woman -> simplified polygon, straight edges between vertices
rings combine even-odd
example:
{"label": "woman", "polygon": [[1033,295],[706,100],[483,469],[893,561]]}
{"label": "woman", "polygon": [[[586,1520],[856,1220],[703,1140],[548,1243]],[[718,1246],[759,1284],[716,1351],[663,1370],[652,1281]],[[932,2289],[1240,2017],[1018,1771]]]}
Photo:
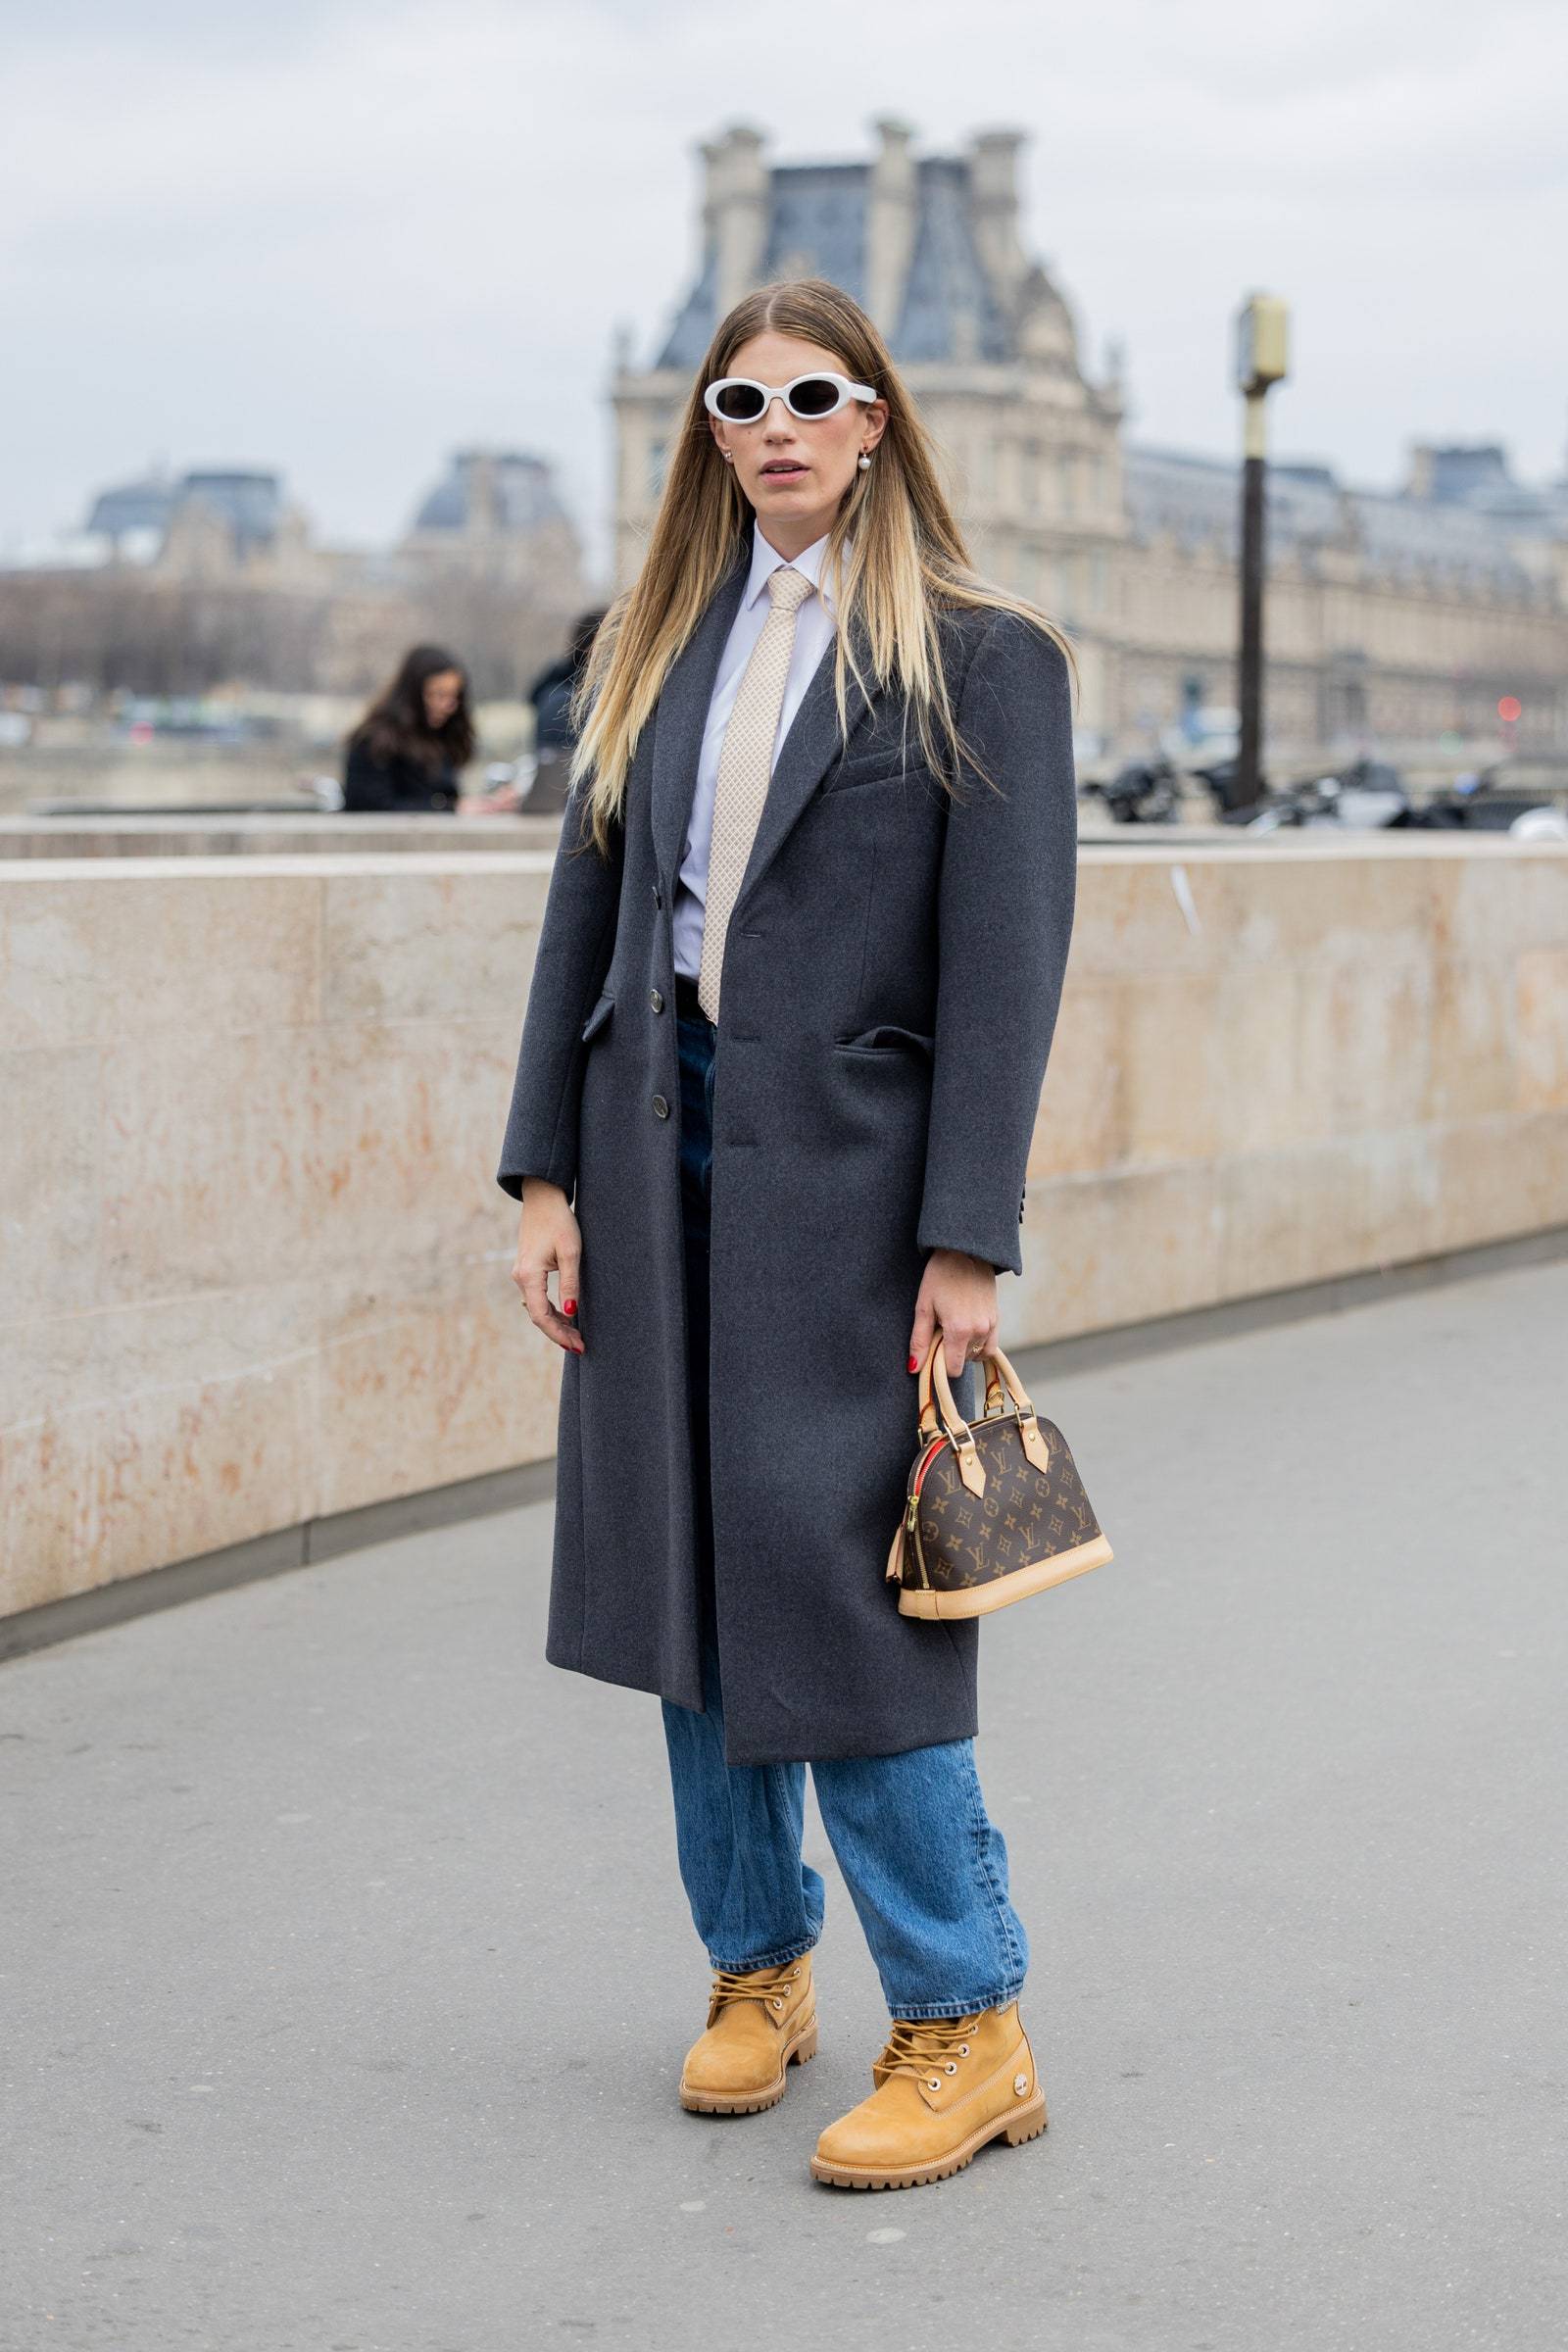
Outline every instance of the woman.
{"label": "woman", "polygon": [[939,1326],[961,1408],[973,1409],[973,1358],[997,1334],[997,1273],[1018,1270],[1024,1172],[1069,943],[1077,852],[1068,662],[1056,632],[1019,601],[977,581],[937,481],[929,441],[871,321],[832,285],[805,280],[750,295],[723,320],[693,389],[641,576],[600,632],[585,687],[585,719],[532,982],[499,1180],[522,1204],[514,1277],[537,1328],[564,1350],[549,1659],[662,1697],[682,1878],[714,1973],[706,2029],[684,2062],[684,2105],[725,2116],[771,2106],[817,2039],[809,1955],[821,1928],[823,1883],[800,1856],[806,1761],[894,2019],[869,2098],[822,2134],[811,2170],[836,2185],[902,2186],[954,2173],[986,2139],[1034,2137],[1047,2112],[1017,2004],[1028,1949],[974,1770],[976,1628],[902,1617],[883,1570],[914,1443],[914,1375]]}
{"label": "woman", "polygon": [[439,646],[421,645],[411,649],[394,677],[347,740],[343,805],[346,810],[452,811],[459,798],[459,772],[473,757],[476,738],[468,708],[467,678],[460,663]]}

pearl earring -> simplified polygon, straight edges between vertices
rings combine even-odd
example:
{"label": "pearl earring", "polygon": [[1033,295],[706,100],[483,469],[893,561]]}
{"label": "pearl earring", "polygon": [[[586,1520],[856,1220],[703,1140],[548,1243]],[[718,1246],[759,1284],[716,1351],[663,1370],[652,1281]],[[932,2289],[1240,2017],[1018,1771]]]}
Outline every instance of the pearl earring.
{"label": "pearl earring", "polygon": [[858,470],[865,471],[870,469],[871,462],[869,455],[862,452],[858,459]]}
{"label": "pearl earring", "polygon": [[733,454],[725,449],[721,454],[725,463],[733,464]]}

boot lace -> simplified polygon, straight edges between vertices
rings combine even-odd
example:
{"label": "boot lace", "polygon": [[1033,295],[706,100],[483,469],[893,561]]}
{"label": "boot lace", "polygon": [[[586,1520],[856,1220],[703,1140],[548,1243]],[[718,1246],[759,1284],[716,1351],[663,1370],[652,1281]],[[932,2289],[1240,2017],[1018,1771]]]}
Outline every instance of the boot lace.
{"label": "boot lace", "polygon": [[800,1975],[799,1963],[785,1971],[733,1972],[723,1970],[714,1972],[710,2000],[713,2017],[725,2006],[735,2002],[758,2001],[776,2012],[784,2008],[788,1991]]}
{"label": "boot lace", "polygon": [[956,2075],[958,2060],[970,2054],[972,2034],[979,2021],[977,2015],[956,2019],[894,2020],[889,2042],[873,2071],[879,2084],[898,2072],[908,2073],[932,2090],[940,2089],[944,2079]]}

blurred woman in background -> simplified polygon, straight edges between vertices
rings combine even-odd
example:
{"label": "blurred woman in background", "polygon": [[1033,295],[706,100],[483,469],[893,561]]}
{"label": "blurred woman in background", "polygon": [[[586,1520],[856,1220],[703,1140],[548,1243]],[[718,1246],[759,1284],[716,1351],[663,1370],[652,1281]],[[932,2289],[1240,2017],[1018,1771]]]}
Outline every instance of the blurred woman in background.
{"label": "blurred woman in background", "polygon": [[564,656],[538,675],[528,692],[535,718],[535,776],[525,804],[529,813],[557,813],[564,808],[567,792],[567,772],[577,737],[571,715],[572,701],[582,680],[597,632],[606,612],[598,609],[583,613],[574,624],[570,645]]}
{"label": "blurred woman in background", "polygon": [[408,652],[393,681],[380,693],[347,742],[343,808],[351,811],[450,812],[458,803],[460,770],[473,758],[476,737],[469,710],[467,674],[450,653],[434,645],[419,645]]}

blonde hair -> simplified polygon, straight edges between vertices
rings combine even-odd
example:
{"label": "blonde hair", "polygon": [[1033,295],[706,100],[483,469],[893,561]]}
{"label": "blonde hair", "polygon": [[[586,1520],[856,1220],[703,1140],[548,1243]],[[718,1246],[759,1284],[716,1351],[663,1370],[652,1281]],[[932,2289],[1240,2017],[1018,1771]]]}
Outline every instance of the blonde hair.
{"label": "blonde hair", "polygon": [[696,376],[672,454],[645,559],[634,585],[613,603],[597,636],[576,701],[580,735],[570,770],[573,783],[592,776],[585,812],[601,850],[622,812],[630,762],[669,672],[736,557],[753,512],[710,433],[702,394],[710,382],[729,372],[740,347],[764,330],[794,335],[833,352],[852,378],[874,385],[889,414],[871,469],[857,472],[831,529],[825,563],[836,612],[835,687],[841,733],[848,733],[848,679],[868,691],[850,640],[854,622],[862,621],[874,683],[898,687],[914,716],[924,760],[950,788],[965,757],[941,662],[937,622],[944,611],[1007,611],[1032,623],[1062,649],[1075,680],[1076,666],[1066,636],[1040,610],[978,577],[940,483],[935,447],[876,327],[855,301],[824,279],[807,279],[766,286],[743,298],[722,320]]}

